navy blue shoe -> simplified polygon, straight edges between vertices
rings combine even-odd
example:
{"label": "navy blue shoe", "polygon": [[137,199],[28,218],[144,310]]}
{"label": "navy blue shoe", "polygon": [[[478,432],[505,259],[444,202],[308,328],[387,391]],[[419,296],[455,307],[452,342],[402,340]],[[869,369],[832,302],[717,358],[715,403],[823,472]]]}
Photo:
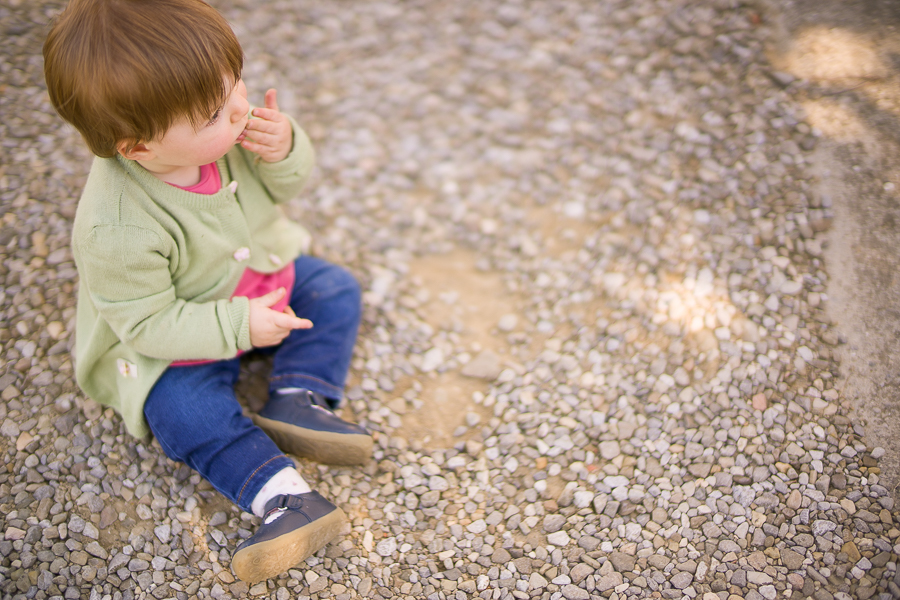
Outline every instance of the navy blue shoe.
{"label": "navy blue shoe", "polygon": [[253,419],[254,423],[264,430],[281,450],[322,463],[340,465],[356,465],[365,463],[372,455],[373,439],[366,429],[358,425],[344,421],[328,409],[328,402],[322,395],[306,390],[283,394],[272,394],[268,403]]}
{"label": "navy blue shoe", "polygon": [[338,534],[347,519],[343,511],[325,499],[316,490],[303,494],[277,496],[267,503],[263,520],[256,534],[239,545],[232,559],[233,572],[242,580],[252,584],[272,578],[288,570],[319,550]]}

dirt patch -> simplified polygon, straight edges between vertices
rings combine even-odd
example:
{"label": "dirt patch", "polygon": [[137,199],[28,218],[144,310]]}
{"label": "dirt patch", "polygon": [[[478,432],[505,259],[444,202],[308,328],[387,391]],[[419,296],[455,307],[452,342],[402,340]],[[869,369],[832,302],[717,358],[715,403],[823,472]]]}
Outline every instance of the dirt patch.
{"label": "dirt patch", "polygon": [[508,348],[503,336],[498,333],[497,326],[503,315],[519,313],[519,303],[515,297],[508,293],[499,274],[493,272],[480,270],[476,266],[478,256],[474,251],[455,249],[447,254],[425,256],[410,262],[409,275],[417,286],[427,291],[427,298],[418,311],[433,328],[447,328],[447,323],[452,323],[452,330],[459,336],[460,346],[476,351],[487,349],[506,354]]}
{"label": "dirt patch", "polygon": [[[499,273],[480,270],[476,267],[478,257],[475,252],[458,248],[446,254],[424,256],[411,261],[408,275],[420,291],[419,297],[422,301],[417,310],[421,317],[436,330],[449,329],[458,340],[456,347],[465,349],[468,359],[474,359],[484,349],[495,353],[502,363],[508,362],[510,351],[503,332],[498,329],[499,322],[505,315],[520,314],[519,299],[507,291]],[[418,392],[419,406],[401,414],[402,424],[395,434],[410,440],[418,440],[427,448],[447,448],[478,433],[477,426],[468,429],[465,434],[454,438],[454,432],[464,424],[469,413],[478,415],[482,424],[493,415],[492,411],[473,400],[476,394],[487,394],[489,381],[463,376],[461,367],[441,373],[432,372],[416,378],[421,388]],[[396,392],[401,395],[413,385],[410,378],[399,381]]]}
{"label": "dirt patch", "polygon": [[467,378],[456,372],[448,372],[421,380],[422,390],[419,395],[422,405],[418,408],[413,408],[401,416],[402,424],[393,434],[409,440],[418,440],[425,449],[436,449],[453,447],[457,442],[467,440],[477,433],[477,428],[470,429],[460,436],[454,436],[454,432],[466,423],[466,415],[473,412],[479,416],[479,422],[483,423],[494,414],[473,400],[473,394],[487,391],[488,382]]}
{"label": "dirt patch", "polygon": [[568,216],[564,213],[560,213],[547,206],[538,206],[529,211],[527,219],[530,225],[534,226],[543,243],[543,247],[549,255],[558,258],[573,256],[579,250],[583,248],[585,240],[595,233],[603,222],[596,215],[588,214],[580,215],[579,208],[575,205],[574,216]]}

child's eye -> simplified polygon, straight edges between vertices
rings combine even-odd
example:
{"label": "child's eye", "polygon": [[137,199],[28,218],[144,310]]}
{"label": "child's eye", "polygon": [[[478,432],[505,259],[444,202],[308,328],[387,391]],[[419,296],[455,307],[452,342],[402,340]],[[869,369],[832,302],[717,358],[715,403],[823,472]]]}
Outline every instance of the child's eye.
{"label": "child's eye", "polygon": [[208,126],[211,125],[215,124],[219,118],[223,109],[219,108],[215,112],[210,119],[207,124]]}

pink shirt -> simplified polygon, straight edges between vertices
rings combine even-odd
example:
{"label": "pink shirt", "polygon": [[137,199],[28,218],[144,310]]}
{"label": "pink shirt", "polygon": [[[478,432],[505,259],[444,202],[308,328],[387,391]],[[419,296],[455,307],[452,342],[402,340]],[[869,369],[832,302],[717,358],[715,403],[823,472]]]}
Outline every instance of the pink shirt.
{"label": "pink shirt", "polygon": [[[231,298],[240,297],[257,298],[284,286],[288,293],[277,303],[270,308],[280,312],[288,306],[295,279],[295,271],[293,263],[272,274],[259,273],[247,267],[244,272]],[[211,163],[200,167],[200,181],[195,185],[186,187],[176,186],[189,192],[208,195],[216,194],[221,188],[221,178],[216,163]],[[174,362],[169,366],[182,366],[203,364],[215,361],[209,360],[187,360]]]}

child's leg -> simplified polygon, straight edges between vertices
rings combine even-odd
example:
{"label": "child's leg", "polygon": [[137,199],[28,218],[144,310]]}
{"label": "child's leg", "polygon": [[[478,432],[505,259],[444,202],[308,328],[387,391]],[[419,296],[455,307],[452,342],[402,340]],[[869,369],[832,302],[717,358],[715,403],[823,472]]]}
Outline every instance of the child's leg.
{"label": "child's leg", "polygon": [[283,388],[302,388],[320,394],[336,404],[342,398],[344,385],[352,356],[361,314],[361,298],[359,285],[353,276],[342,268],[314,257],[302,256],[295,261],[295,282],[291,295],[290,305],[298,317],[309,319],[313,324],[312,329],[294,330],[275,352],[270,384],[270,396]]}
{"label": "child's leg", "polygon": [[254,419],[283,450],[324,463],[349,465],[363,463],[371,457],[374,440],[364,428],[342,420],[327,409],[336,407],[342,397],[344,385],[352,354],[361,313],[360,290],[357,281],[344,269],[312,257],[301,257],[295,263],[296,280],[292,292],[290,304],[296,315],[313,321],[312,329],[294,330],[274,352],[273,370],[270,379],[270,401]]}
{"label": "child's leg", "polygon": [[295,565],[325,545],[339,532],[346,520],[345,513],[310,488],[296,470],[292,461],[248,418],[243,415],[233,391],[239,372],[239,359],[201,365],[173,367],[166,370],[148,397],[143,410],[149,425],[167,455],[194,468],[219,491],[242,508],[264,518],[259,530],[237,548],[232,563],[236,576],[252,584],[273,577]]}
{"label": "child's leg", "polygon": [[198,472],[225,496],[248,513],[255,496],[274,475],[286,468],[294,468],[293,462],[278,449],[268,436],[243,415],[233,389],[239,375],[239,359],[198,365],[172,367],[166,370],[149,394],[144,407],[144,413],[150,427],[168,457],[183,462]]}

